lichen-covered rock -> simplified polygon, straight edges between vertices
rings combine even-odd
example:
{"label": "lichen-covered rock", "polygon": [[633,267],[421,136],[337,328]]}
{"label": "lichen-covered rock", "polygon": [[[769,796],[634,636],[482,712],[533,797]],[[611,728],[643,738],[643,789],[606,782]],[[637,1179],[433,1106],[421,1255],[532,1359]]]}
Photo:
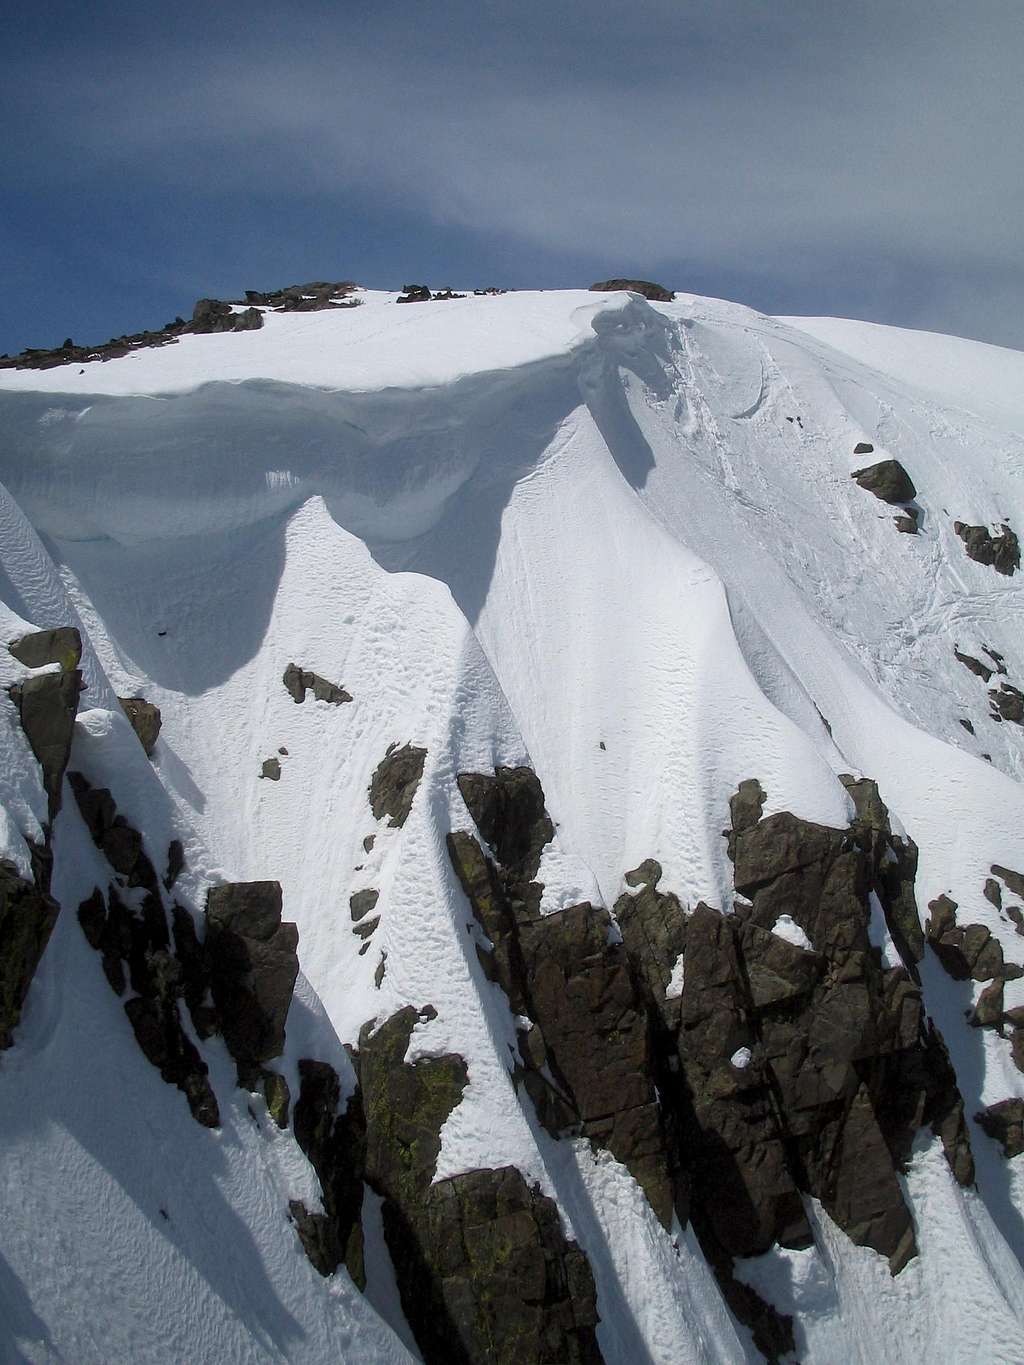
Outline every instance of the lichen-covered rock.
{"label": "lichen-covered rock", "polygon": [[283,1048],[285,1023],[298,970],[296,925],[282,921],[282,898],[279,882],[226,883],[207,892],[205,945],[213,999],[221,1031],[243,1078],[261,1063],[281,1054]]}
{"label": "lichen-covered rock", "polygon": [[305,699],[307,691],[312,691],[315,700],[334,705],[338,705],[352,701],[351,695],[342,687],[313,672],[299,668],[295,663],[289,663],[284,670],[283,679],[284,686],[297,704],[301,704]]}
{"label": "lichen-covered rock", "polygon": [[36,669],[54,663],[59,664],[63,672],[72,673],[79,667],[82,651],[81,635],[75,627],[59,627],[27,634],[8,644],[9,652],[26,667]]}
{"label": "lichen-covered rock", "polygon": [[1007,1158],[1013,1158],[1024,1152],[1024,1100],[1017,1098],[1011,1098],[992,1105],[975,1115],[976,1121],[987,1135],[1000,1143]]}
{"label": "lichen-covered rock", "polygon": [[137,735],[147,755],[151,757],[160,731],[162,722],[160,708],[140,697],[129,698],[117,698],[120,704]]}
{"label": "lichen-covered rock", "polygon": [[48,942],[59,913],[59,904],[44,890],[22,878],[14,864],[0,858],[0,1050],[12,1046],[14,1031],[20,1021],[28,990]]}
{"label": "lichen-covered rock", "polygon": [[375,819],[380,820],[387,816],[391,827],[402,827],[409,814],[422,774],[427,751],[408,744],[401,747],[391,746],[375,770],[369,788],[369,802]]}
{"label": "lichen-covered rock", "polygon": [[674,292],[653,282],[635,279],[616,278],[592,284],[589,289],[593,292],[613,292],[623,290],[638,293],[650,301],[671,302],[675,297]]}
{"label": "lichen-covered rock", "polygon": [[309,1258],[320,1273],[329,1276],[343,1261],[354,1281],[362,1289],[365,1285],[361,1216],[366,1149],[366,1128],[360,1094],[352,1095],[344,1112],[338,1113],[342,1090],[338,1076],[329,1064],[309,1058],[299,1061],[300,1093],[293,1109],[294,1136],[316,1172],[321,1186],[324,1214],[297,1217],[294,1205],[291,1210]]}
{"label": "lichen-covered rock", "polygon": [[859,486],[888,504],[897,504],[911,502],[916,496],[916,489],[909,475],[900,462],[894,459],[888,459],[871,466],[854,471],[851,476]]}
{"label": "lichen-covered rock", "polygon": [[564,1235],[555,1202],[527,1183],[518,1169],[508,1167],[470,1171],[432,1185],[418,1223],[421,1254],[434,1279],[435,1294],[402,1301],[426,1363],[433,1363],[493,1361],[595,1365],[602,1360],[595,1332],[598,1318],[594,1280],[584,1252]]}
{"label": "lichen-covered rock", "polygon": [[336,1225],[333,1218],[323,1213],[311,1213],[301,1200],[289,1200],[289,1215],[295,1227],[305,1254],[318,1273],[325,1277],[332,1275],[344,1258],[344,1251],[339,1241]]}
{"label": "lichen-covered rock", "polygon": [[406,1008],[374,1032],[364,1028],[356,1056],[365,1129],[365,1179],[383,1197],[382,1214],[386,1242],[393,1262],[403,1308],[426,1365],[493,1360],[535,1365],[553,1361],[594,1365],[601,1360],[594,1331],[598,1319],[593,1278],[583,1252],[564,1237],[555,1204],[530,1187],[515,1168],[475,1170],[432,1184],[442,1126],[461,1096],[468,1077],[463,1059],[450,1054],[407,1063],[405,1055],[415,1022],[429,1015]]}
{"label": "lichen-covered rock", "polygon": [[1020,551],[1018,537],[1004,522],[997,535],[993,535],[986,526],[964,524],[958,521],[954,525],[954,531],[963,541],[966,554],[974,561],[994,568],[1003,575],[1010,576],[1020,567]]}

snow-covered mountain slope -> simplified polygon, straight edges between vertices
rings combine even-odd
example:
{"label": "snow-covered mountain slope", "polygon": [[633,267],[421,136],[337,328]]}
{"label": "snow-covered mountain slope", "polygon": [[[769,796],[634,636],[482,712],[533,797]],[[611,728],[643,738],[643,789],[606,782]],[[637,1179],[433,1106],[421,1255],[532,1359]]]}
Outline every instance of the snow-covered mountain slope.
{"label": "snow-covered mountain slope", "polygon": [[[560,291],[397,303],[367,290],[356,308],[264,315],[259,330],[190,336],[117,359],[0,371],[0,592],[4,645],[58,626],[79,630],[80,661],[47,640],[2,650],[0,990],[3,1216],[0,1220],[0,1359],[39,1361],[599,1360],[1020,1361],[1024,1313],[1024,1138],[1024,606],[1014,532],[1024,521],[1024,357],[980,344],[828,319],[773,319],[720,300]],[[155,704],[163,723],[148,758],[117,698]]]}

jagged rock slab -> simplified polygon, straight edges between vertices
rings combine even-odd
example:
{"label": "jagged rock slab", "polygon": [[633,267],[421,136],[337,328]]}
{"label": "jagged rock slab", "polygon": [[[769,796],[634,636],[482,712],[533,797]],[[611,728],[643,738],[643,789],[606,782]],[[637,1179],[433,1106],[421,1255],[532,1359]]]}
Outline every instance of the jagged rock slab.
{"label": "jagged rock slab", "polygon": [[206,948],[212,993],[221,1031],[242,1075],[258,1068],[260,1064],[281,1054],[284,1044],[284,1027],[298,971],[297,947],[298,931],[294,923],[282,922],[282,896],[279,882],[230,883],[210,888],[206,903]]}
{"label": "jagged rock slab", "polygon": [[313,672],[299,668],[296,664],[291,663],[286,666],[283,676],[284,686],[297,704],[301,704],[305,699],[307,691],[312,691],[315,700],[335,705],[351,702],[352,697],[345,689]]}
{"label": "jagged rock slab", "polygon": [[894,459],[889,459],[855,471],[851,475],[859,486],[888,504],[898,504],[910,502],[916,497],[916,489],[911,478],[900,462]]}
{"label": "jagged rock slab", "polygon": [[16,867],[6,860],[0,860],[0,1050],[10,1047],[14,1040],[14,1031],[19,1024],[28,990],[51,935],[59,913],[59,905],[47,892],[21,877]]}
{"label": "jagged rock slab", "polygon": [[427,750],[406,744],[401,747],[392,746],[376,768],[370,783],[369,794],[370,806],[375,819],[380,820],[388,816],[390,827],[402,827],[408,817],[422,774]]}
{"label": "jagged rock slab", "polygon": [[963,542],[968,557],[981,564],[993,567],[1001,574],[1011,576],[1020,566],[1020,549],[1017,535],[1004,523],[997,534],[993,535],[986,526],[966,524],[956,521],[953,529]]}

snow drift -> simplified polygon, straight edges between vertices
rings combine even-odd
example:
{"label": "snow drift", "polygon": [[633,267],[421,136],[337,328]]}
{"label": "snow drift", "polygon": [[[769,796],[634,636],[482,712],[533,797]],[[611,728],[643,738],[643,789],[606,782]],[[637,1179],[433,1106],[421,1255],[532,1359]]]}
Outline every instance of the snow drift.
{"label": "snow drift", "polygon": [[[1024,661],[1021,577],[971,556],[964,528],[1009,539],[1024,520],[1024,356],[977,344],[833,320],[772,319],[719,300],[555,291],[415,303],[367,291],[357,309],[266,316],[260,330],[195,337],[109,361],[0,372],[0,590],[4,644],[52,627],[78,628],[82,685],[67,769],[111,797],[161,882],[175,841],[182,871],[149,894],[203,928],[207,891],[222,884],[277,882],[298,937],[298,978],[275,1062],[294,1104],[311,1094],[310,1058],[331,1067],[341,1087],[327,1126],[365,1106],[372,1166],[374,1093],[393,1020],[411,1006],[405,1073],[453,1084],[415,1200],[472,1171],[516,1171],[515,1214],[540,1226],[549,1276],[581,1252],[594,1286],[594,1325],[575,1296],[564,1356],[469,1352],[468,1358],[743,1361],[783,1355],[806,1361],[1014,1361],[1024,1319],[1024,1192],[1016,1160],[1024,1111],[1024,908]],[[77,912],[95,890],[142,914],[146,885],[121,872],[66,781],[55,813],[19,709],[17,688],[59,666],[28,667],[2,648],[0,853],[26,887],[45,848],[59,914],[1,1061],[3,1218],[0,1222],[0,1356],[37,1362],[441,1359],[418,1325],[392,1222],[403,1199],[382,1163],[359,1187],[361,1261],[317,1273],[294,1208],[331,1222],[327,1150],[302,1141],[300,1116],[282,1127],[218,1029],[174,1006],[220,1106],[216,1128],[194,1123],[186,1096],[143,1052]],[[692,1146],[710,1118],[677,1138],[665,1170],[692,1188],[658,1213],[645,1176],[591,1123],[551,1025],[528,1085],[530,1018],[509,1006],[517,989],[539,1001],[537,975],[501,977],[502,952],[448,837],[468,836],[517,910],[515,952],[585,905],[602,971],[626,973],[642,1001],[628,898],[658,895],[657,914],[688,929],[656,1003],[686,1013],[700,977],[705,923],[745,924],[789,972],[836,959],[790,906],[759,900],[774,872],[741,885],[737,839],[785,826],[874,833],[871,890],[858,879],[868,977],[919,992],[927,1027],[939,1038],[975,1169],[958,1180],[937,1119],[918,1114],[906,1153],[876,1111],[915,1249],[900,1265],[872,1234],[845,1231],[791,1146],[784,1153],[805,1233],[739,1255],[701,1222]],[[462,778],[534,772],[551,830],[521,866]],[[650,1106],[668,1132],[657,1010],[637,1007]],[[780,1078],[761,1024],[723,1054],[736,1075]],[[890,505],[850,476],[891,459],[910,477],[914,496]],[[117,700],[138,697],[159,708],[163,726],[149,759]],[[290,694],[281,679],[292,664],[350,698]],[[895,921],[884,870],[915,847],[918,860],[892,895],[915,919]],[[536,1094],[555,1084],[578,1126],[546,1121]],[[886,828],[853,799],[860,778],[875,782]],[[409,747],[412,776],[386,791],[387,759]],[[887,1080],[858,1053],[870,1109]],[[762,795],[750,821],[731,800],[755,779]],[[546,1325],[562,1299],[538,1299]]]}

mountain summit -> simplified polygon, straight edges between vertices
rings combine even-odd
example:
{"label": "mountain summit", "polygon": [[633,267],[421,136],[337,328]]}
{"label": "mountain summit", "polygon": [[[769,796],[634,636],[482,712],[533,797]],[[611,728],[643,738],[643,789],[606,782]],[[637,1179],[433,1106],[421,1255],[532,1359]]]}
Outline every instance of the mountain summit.
{"label": "mountain summit", "polygon": [[0,366],[0,1171],[0,1358],[36,1362],[540,1362],[999,1361],[1017,1359],[1024,1313],[1024,606],[1018,534],[1024,523],[1024,355],[969,341],[835,319],[771,318],[734,304],[615,279],[591,291],[371,291],[325,283],[199,304],[191,322]]}

